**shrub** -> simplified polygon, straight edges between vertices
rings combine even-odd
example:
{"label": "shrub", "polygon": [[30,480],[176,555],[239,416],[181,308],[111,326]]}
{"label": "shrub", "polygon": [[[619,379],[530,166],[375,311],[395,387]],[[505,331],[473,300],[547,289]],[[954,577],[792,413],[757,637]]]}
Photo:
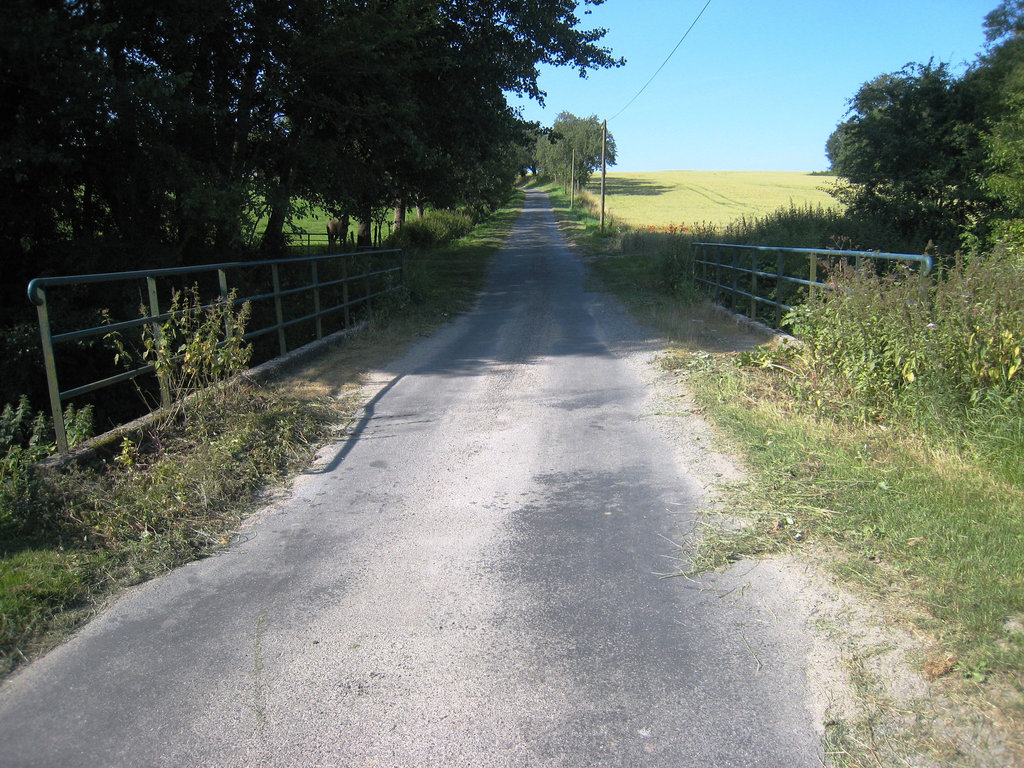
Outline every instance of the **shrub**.
{"label": "shrub", "polygon": [[452,242],[470,233],[474,225],[472,218],[468,214],[445,210],[432,210],[427,212],[421,220],[409,221],[398,230],[391,238],[391,244],[397,247],[407,248],[424,247]]}
{"label": "shrub", "polygon": [[[22,396],[16,406],[7,403],[0,413],[0,554],[45,531],[50,514],[33,472],[33,465],[54,453],[55,447],[52,426],[45,414],[33,412],[27,396]],[[77,410],[69,404],[64,416],[70,446],[77,445],[92,435],[92,407]]]}
{"label": "shrub", "polygon": [[[115,361],[130,370],[147,364],[152,365],[166,388],[172,402],[177,403],[187,396],[227,379],[245,370],[252,353],[252,345],[244,340],[245,328],[251,313],[251,305],[247,302],[235,310],[235,291],[209,305],[203,305],[197,286],[173,293],[166,320],[156,328],[148,323],[143,326],[140,346],[136,347],[118,332],[109,333],[106,338],[116,348]],[[139,389],[140,395],[146,400],[145,394]]]}
{"label": "shrub", "polygon": [[1021,369],[1024,343],[1024,302],[1020,290],[1024,275],[1024,265],[1005,249],[987,257],[976,257],[949,270],[934,291],[934,330],[929,336],[929,346],[938,367],[937,371],[947,378],[949,386],[964,404],[974,404],[993,395],[1008,396],[1024,389],[1024,373]]}
{"label": "shrub", "polygon": [[921,386],[920,378],[926,352],[924,338],[927,331],[929,314],[920,294],[918,277],[907,269],[893,270],[881,277],[867,269],[856,271],[843,261],[830,266],[826,290],[817,291],[787,314],[783,322],[804,344],[813,375],[809,377],[814,401],[840,411],[856,408],[859,419],[877,418],[890,411],[908,387]]}
{"label": "shrub", "polygon": [[839,264],[830,271],[828,290],[820,291],[786,315],[786,323],[804,345],[799,351],[785,345],[782,351],[745,356],[743,361],[765,365],[765,360],[799,374],[790,378],[793,394],[827,416],[862,420],[907,420],[928,430],[937,430],[958,440],[965,437],[979,454],[1017,485],[1024,481],[1024,298],[1019,291],[1024,273],[1019,257],[1005,251],[958,262],[938,278],[923,299],[916,274],[901,268],[880,276]]}

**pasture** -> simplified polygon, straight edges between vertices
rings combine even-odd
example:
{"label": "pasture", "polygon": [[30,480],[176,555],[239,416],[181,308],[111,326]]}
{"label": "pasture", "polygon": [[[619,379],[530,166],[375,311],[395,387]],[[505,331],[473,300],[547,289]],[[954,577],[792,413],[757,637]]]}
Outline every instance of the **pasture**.
{"label": "pasture", "polygon": [[[835,177],[800,172],[718,171],[661,171],[657,172],[609,172],[606,181],[606,212],[616,220],[636,227],[705,224],[724,225],[744,217],[748,219],[764,216],[781,208],[796,207],[838,207],[838,202],[825,191],[835,182]],[[596,174],[586,188],[596,196],[600,196],[600,175]]]}

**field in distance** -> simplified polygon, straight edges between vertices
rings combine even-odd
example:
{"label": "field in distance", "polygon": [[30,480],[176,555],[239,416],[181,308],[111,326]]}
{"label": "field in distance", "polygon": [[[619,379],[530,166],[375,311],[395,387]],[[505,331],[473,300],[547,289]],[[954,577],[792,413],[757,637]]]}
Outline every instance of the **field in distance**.
{"label": "field in distance", "polygon": [[[838,207],[838,202],[825,191],[835,183],[835,177],[801,172],[719,171],[661,171],[657,172],[608,172],[606,182],[606,212],[617,220],[635,226],[690,225],[704,223],[723,225],[742,217],[755,218],[789,206]],[[600,193],[600,173],[591,179],[587,189],[598,197]]]}

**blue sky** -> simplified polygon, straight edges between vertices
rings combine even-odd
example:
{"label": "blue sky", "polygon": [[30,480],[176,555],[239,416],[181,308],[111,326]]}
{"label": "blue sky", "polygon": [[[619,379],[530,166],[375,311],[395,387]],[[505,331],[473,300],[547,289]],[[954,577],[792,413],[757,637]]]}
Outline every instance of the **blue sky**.
{"label": "blue sky", "polygon": [[583,28],[607,27],[605,44],[628,62],[621,68],[591,72],[585,80],[569,69],[543,68],[539,85],[547,92],[544,109],[533,102],[511,101],[522,108],[523,117],[549,126],[560,111],[608,120],[618,148],[618,170],[826,170],[825,141],[847,112],[847,102],[864,82],[912,62],[943,61],[959,67],[974,60],[984,47],[983,17],[1000,3],[993,0],[714,0],[663,70],[629,108],[616,117],[670,53],[708,0],[608,0],[584,16],[579,2]]}

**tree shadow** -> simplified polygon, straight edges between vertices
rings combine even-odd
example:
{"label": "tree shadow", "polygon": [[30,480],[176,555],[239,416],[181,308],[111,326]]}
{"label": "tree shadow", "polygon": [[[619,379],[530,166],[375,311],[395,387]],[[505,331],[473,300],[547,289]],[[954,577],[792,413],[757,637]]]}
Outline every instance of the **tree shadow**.
{"label": "tree shadow", "polygon": [[[656,196],[666,194],[672,191],[674,187],[643,179],[611,177],[613,178],[606,178],[605,191],[607,195],[624,196]],[[594,183],[600,188],[600,182],[598,178]]]}

